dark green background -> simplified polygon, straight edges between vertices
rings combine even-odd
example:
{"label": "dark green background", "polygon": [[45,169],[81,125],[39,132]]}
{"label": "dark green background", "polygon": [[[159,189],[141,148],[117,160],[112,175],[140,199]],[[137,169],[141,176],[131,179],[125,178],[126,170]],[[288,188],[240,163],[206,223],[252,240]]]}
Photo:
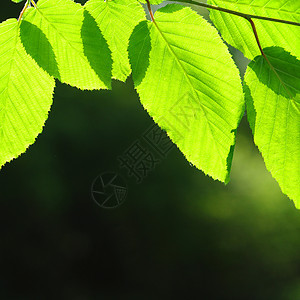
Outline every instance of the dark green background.
{"label": "dark green background", "polygon": [[[57,83],[52,110],[43,132],[24,155],[2,168],[0,177],[0,299],[69,299],[73,300],[118,299],[300,299],[300,214],[289,199],[282,194],[277,184],[265,167],[258,150],[253,144],[248,124],[244,117],[239,129],[230,182],[227,186],[213,180],[191,166],[176,148],[172,151],[141,184],[137,185],[134,180],[128,177],[125,170],[118,170],[117,157],[152,124],[151,119],[143,109],[135,92],[130,79],[126,84],[114,82],[112,91],[85,92]],[[90,191],[92,182],[99,173],[116,169],[126,178],[129,188],[129,193],[125,203],[115,210],[100,209],[91,199]],[[22,4],[16,5],[6,0],[1,5],[1,21],[11,17],[17,17],[22,8]],[[239,61],[240,67],[244,69],[244,61]]]}

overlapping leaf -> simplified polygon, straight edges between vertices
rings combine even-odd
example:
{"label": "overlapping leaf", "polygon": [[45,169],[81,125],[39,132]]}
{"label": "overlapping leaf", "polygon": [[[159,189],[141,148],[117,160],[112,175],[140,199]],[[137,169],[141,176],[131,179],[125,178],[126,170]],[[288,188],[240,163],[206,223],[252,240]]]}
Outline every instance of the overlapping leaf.
{"label": "overlapping leaf", "polygon": [[55,83],[53,78],[52,78],[36,64],[34,60],[27,54],[21,43],[19,36],[18,22],[14,19],[10,19],[0,24],[0,127],[0,169],[5,163],[10,161],[26,151],[27,147],[33,143],[38,135],[41,131],[46,120],[52,103],[52,96]]}
{"label": "overlapping leaf", "polygon": [[22,41],[28,53],[46,70],[61,81],[82,89],[103,89],[111,87],[111,75],[112,63],[111,54],[106,41],[93,18],[87,12],[85,13],[81,5],[70,0],[40,0],[37,4],[37,8],[31,7],[25,14],[21,27]]}
{"label": "overlapping leaf", "polygon": [[249,65],[245,77],[246,100],[248,113],[248,117],[254,136],[254,140],[263,155],[267,168],[278,182],[283,192],[295,201],[296,207],[300,209],[300,61],[279,47],[265,48],[265,52],[273,67],[270,67],[266,60],[261,56],[256,57]]}
{"label": "overlapping leaf", "polygon": [[133,73],[133,78],[142,103],[152,117],[169,135],[190,162],[214,178],[227,182],[230,165],[229,155],[235,142],[235,132],[243,111],[243,94],[238,71],[232,60],[227,48],[214,28],[201,17],[190,9],[179,5],[169,5],[156,12],[155,17],[156,23],[146,22],[139,23],[130,40],[129,52]]}
{"label": "overlapping leaf", "polygon": [[[296,22],[300,22],[300,1],[294,0],[208,0],[207,3],[236,11],[250,14]],[[222,12],[211,10],[210,15],[213,22],[219,30],[226,41],[231,45],[243,52],[245,56],[251,59],[260,54],[258,47],[249,22],[241,17]],[[300,26],[291,25],[255,19],[255,22],[262,47],[278,46],[282,47],[295,56],[300,58]]]}
{"label": "overlapping leaf", "polygon": [[145,18],[145,13],[143,8],[137,1],[127,0],[117,0],[111,1],[95,0],[91,0],[86,3],[85,8],[94,18],[108,43],[109,47],[112,52],[113,66],[112,74],[113,78],[125,81],[131,72],[128,56],[128,51],[127,51],[130,35],[137,24]]}

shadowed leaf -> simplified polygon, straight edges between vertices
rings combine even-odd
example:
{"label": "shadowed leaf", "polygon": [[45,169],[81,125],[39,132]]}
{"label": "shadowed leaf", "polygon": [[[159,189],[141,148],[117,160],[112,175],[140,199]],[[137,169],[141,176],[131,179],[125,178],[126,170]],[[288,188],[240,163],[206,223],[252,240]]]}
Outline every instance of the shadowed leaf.
{"label": "shadowed leaf", "polygon": [[300,99],[300,61],[295,58],[281,48],[275,47],[263,49],[281,79],[279,79],[262,56],[258,56],[249,65],[245,77],[246,102],[247,104],[248,117],[254,136],[254,140],[262,154],[267,168],[278,182],[283,192],[289,196],[295,203],[297,208],[300,208]]}

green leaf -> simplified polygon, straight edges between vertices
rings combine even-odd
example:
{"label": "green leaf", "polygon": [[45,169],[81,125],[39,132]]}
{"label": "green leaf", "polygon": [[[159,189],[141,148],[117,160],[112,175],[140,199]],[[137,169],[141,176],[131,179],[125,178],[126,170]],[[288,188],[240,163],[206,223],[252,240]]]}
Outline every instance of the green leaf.
{"label": "green leaf", "polygon": [[17,3],[23,2],[25,0],[11,0],[12,2]]}
{"label": "green leaf", "polygon": [[103,0],[91,0],[86,3],[85,7],[89,13],[93,16],[108,43],[109,46],[112,53],[113,63],[112,75],[114,79],[125,81],[131,72],[128,56],[128,51],[127,51],[130,35],[137,24],[141,21],[145,19],[145,13],[143,8],[137,1],[127,0],[117,0],[104,2]]}
{"label": "green leaf", "polygon": [[28,9],[24,16],[24,20],[21,25],[21,35],[23,44],[28,52],[39,64],[42,67],[62,82],[83,89],[102,89],[111,88],[111,74],[112,64],[111,53],[105,40],[94,19],[85,11],[81,5],[70,0],[41,0],[37,3],[38,8],[32,8]]}
{"label": "green leaf", "polygon": [[245,85],[248,119],[252,129],[255,142],[262,154],[267,168],[278,182],[283,192],[295,201],[296,207],[300,209],[300,99],[300,61],[279,47],[265,48],[265,53],[277,73],[275,73],[263,57],[258,55],[249,65],[245,77]]}
{"label": "green leaf", "polygon": [[26,150],[29,145],[33,144],[38,134],[41,132],[51,106],[53,90],[55,85],[54,79],[49,76],[46,72],[42,70],[26,52],[21,43],[18,30],[18,21],[15,19],[10,19],[0,24],[0,127],[0,168],[6,163],[17,157]]}
{"label": "green leaf", "polygon": [[[210,4],[244,13],[286,20],[289,21],[300,22],[300,1],[296,0],[208,0],[207,3]],[[250,59],[252,59],[260,54],[250,23],[244,18],[226,13],[221,12],[214,10],[210,10],[210,16],[214,24],[218,28],[226,42],[243,52],[244,55]],[[296,57],[300,58],[300,27],[297,26],[255,19],[254,20],[262,47],[279,46],[285,49]]]}
{"label": "green leaf", "polygon": [[180,5],[169,5],[156,12],[155,16],[156,24],[145,21],[140,23],[136,28],[130,40],[129,54],[133,72],[133,78],[142,103],[152,117],[168,134],[191,163],[215,179],[227,182],[230,166],[230,161],[229,155],[235,142],[235,132],[244,109],[242,88],[238,71],[225,45],[219,36],[215,28],[189,8],[184,8]]}

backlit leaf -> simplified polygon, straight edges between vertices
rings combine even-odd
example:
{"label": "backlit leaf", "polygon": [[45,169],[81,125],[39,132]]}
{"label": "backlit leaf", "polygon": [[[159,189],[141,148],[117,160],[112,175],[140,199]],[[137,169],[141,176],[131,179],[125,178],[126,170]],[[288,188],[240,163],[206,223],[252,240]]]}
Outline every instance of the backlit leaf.
{"label": "backlit leaf", "polygon": [[20,41],[19,34],[18,23],[16,19],[10,19],[0,24],[0,128],[0,168],[6,163],[17,157],[27,149],[29,145],[33,144],[37,136],[42,130],[52,103],[52,96],[55,83],[53,78],[52,78],[36,64],[34,60],[27,54]]}
{"label": "backlit leaf", "polygon": [[108,43],[109,47],[112,52],[113,64],[113,68],[112,72],[113,78],[125,81],[131,72],[128,56],[128,51],[127,51],[130,35],[137,24],[145,18],[145,13],[143,8],[137,1],[127,0],[116,0],[112,1],[94,0],[90,0],[85,5],[86,10],[93,16]]}
{"label": "backlit leaf", "polygon": [[21,33],[22,41],[27,51],[47,72],[60,80],[60,81],[82,89],[105,89],[111,87],[111,75],[112,63],[111,54],[106,41],[93,18],[85,11],[81,5],[70,0],[40,0],[37,4],[37,9],[33,7],[27,10],[24,16],[24,20],[21,25]]}
{"label": "backlit leaf", "polygon": [[206,21],[189,8],[185,8],[180,5],[169,5],[156,12],[155,16],[156,24],[146,20],[138,25],[131,38],[129,51],[135,85],[143,105],[160,127],[164,129],[191,163],[214,178],[223,181],[228,181],[230,165],[230,154],[235,143],[235,132],[243,112],[243,97],[242,88],[238,71],[225,45],[214,28]]}

